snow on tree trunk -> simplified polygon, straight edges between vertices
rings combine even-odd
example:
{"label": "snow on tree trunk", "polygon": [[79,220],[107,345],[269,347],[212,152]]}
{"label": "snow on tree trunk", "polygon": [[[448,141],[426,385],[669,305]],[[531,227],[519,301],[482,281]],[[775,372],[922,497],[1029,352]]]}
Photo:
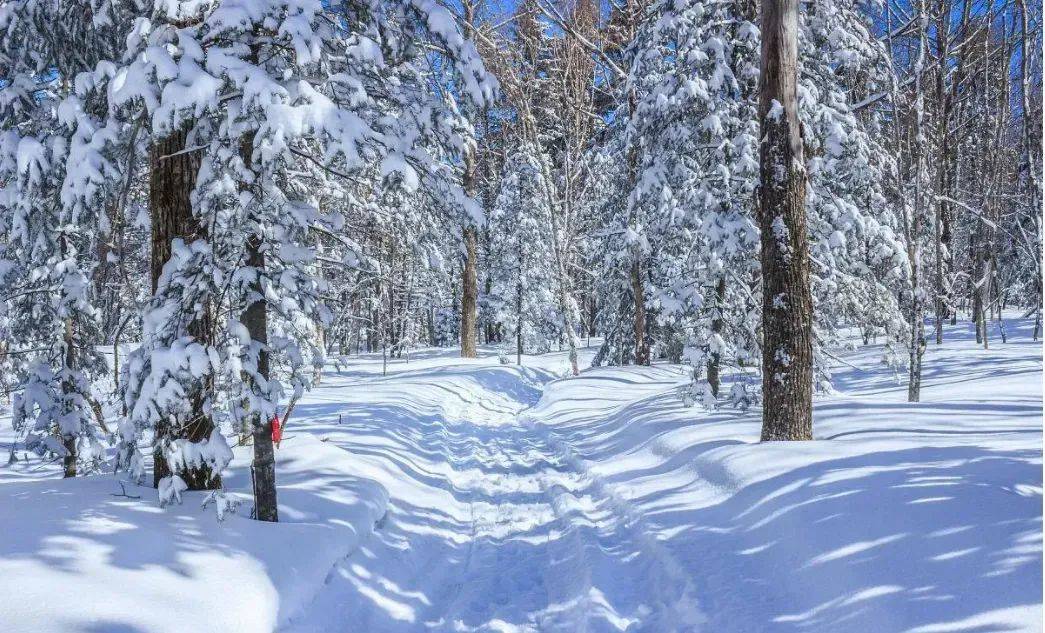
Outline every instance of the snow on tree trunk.
{"label": "snow on tree trunk", "polygon": [[[253,469],[256,518],[261,521],[277,522],[278,516],[274,454],[272,435],[272,420],[265,417],[262,411],[250,411],[253,440]],[[270,374],[268,344],[268,317],[266,305],[259,282],[254,282],[254,288],[258,295],[257,300],[250,304],[243,314],[242,322],[254,343],[260,346],[257,364],[257,374],[267,380]],[[262,242],[258,236],[250,236],[247,245],[247,265],[263,271],[265,267],[265,255],[261,248]]]}
{"label": "snow on tree trunk", "polygon": [[920,244],[922,217],[927,207],[925,146],[926,142],[924,118],[924,78],[928,31],[928,16],[925,11],[924,1],[918,2],[919,48],[914,66],[915,98],[913,157],[912,161],[915,167],[915,188],[908,240],[911,271],[911,291],[909,321],[910,333],[908,401],[917,402],[920,398],[922,359],[926,345],[923,318],[924,292],[921,279],[922,257]]}
{"label": "snow on tree trunk", "polygon": [[721,340],[720,333],[723,325],[722,306],[725,296],[725,278],[720,276],[717,282],[715,291],[716,303],[711,323],[712,338],[708,355],[707,370],[707,379],[712,395],[718,397],[720,386]]}
{"label": "snow on tree trunk", "polygon": [[[255,395],[263,397],[269,392],[270,364],[268,345],[268,308],[261,280],[265,273],[266,261],[262,235],[252,234],[247,237],[246,250],[246,266],[255,272],[250,284],[251,301],[243,312],[241,322],[248,334],[252,345],[258,346],[256,375],[247,377],[247,381]],[[253,454],[252,471],[256,518],[261,521],[278,522],[278,513],[273,440],[273,421],[264,410],[254,408],[248,410],[249,424],[253,438]],[[241,140],[240,156],[248,170],[252,164],[252,154],[256,133],[250,132]],[[284,422],[290,413],[289,407],[284,416]]]}
{"label": "snow on tree trunk", "polygon": [[806,173],[803,156],[803,141],[796,94],[798,35],[798,0],[762,0],[762,36],[759,115],[762,139],[760,153],[760,223],[763,297],[763,415],[762,440],[812,440],[811,400],[812,396],[812,302],[809,281],[809,261],[806,222]]}
{"label": "snow on tree trunk", "polygon": [[[150,170],[149,197],[152,237],[151,267],[152,293],[157,292],[164,266],[171,260],[173,240],[179,239],[188,244],[206,237],[206,228],[200,225],[193,211],[191,196],[200,166],[200,154],[186,144],[189,126],[185,125],[180,129],[153,141],[150,151]],[[194,443],[208,440],[215,427],[211,417],[204,409],[205,378],[192,384],[187,400],[191,405],[184,417],[166,417],[156,423],[154,446],[154,486],[159,487],[162,479],[173,474],[180,476],[191,490],[217,489],[221,487],[220,473],[213,473],[206,463],[188,467],[182,472],[173,473],[166,456],[170,444],[176,439],[186,439]],[[212,337],[212,308],[202,305],[202,315],[185,315],[189,320],[185,330],[197,343],[207,345]]]}

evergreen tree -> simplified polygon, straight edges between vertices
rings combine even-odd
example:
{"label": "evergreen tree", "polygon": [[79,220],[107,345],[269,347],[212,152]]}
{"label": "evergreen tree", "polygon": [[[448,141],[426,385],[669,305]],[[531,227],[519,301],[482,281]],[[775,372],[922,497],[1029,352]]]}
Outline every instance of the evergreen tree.
{"label": "evergreen tree", "polygon": [[561,335],[561,323],[552,309],[555,304],[554,280],[548,275],[547,264],[551,259],[551,238],[547,215],[552,212],[546,197],[546,185],[538,149],[525,143],[513,150],[504,168],[500,191],[489,218],[491,241],[491,287],[490,300],[498,320],[505,329],[505,348],[513,348],[520,363],[522,353],[545,353]]}

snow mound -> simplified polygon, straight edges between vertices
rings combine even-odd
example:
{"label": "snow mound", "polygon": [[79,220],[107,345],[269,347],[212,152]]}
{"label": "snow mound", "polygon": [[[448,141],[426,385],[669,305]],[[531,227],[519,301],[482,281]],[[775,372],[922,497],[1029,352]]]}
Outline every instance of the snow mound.
{"label": "snow mound", "polygon": [[[0,619],[6,632],[212,631],[271,631],[307,605],[323,584],[335,563],[355,549],[383,515],[388,496],[380,486],[356,476],[339,450],[308,436],[300,436],[277,452],[281,524],[268,524],[233,515],[218,523],[213,510],[200,508],[206,493],[186,491],[183,504],[160,509],[155,489],[125,484],[126,493],[139,499],[113,495],[121,493],[120,481],[109,475],[62,480],[20,481],[0,485]],[[239,449],[225,484],[231,490],[249,490],[249,450]],[[250,511],[249,495],[242,493],[241,513]]]}

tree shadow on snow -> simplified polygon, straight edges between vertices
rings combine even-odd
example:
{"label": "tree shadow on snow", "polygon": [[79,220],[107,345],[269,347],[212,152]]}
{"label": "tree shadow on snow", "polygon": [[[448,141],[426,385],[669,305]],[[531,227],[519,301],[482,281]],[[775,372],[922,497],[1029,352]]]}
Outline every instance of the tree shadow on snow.
{"label": "tree shadow on snow", "polygon": [[[665,527],[663,538],[695,568],[705,612],[713,615],[708,631],[856,631],[959,630],[967,632],[1011,630],[995,611],[1040,607],[1042,580],[1041,452],[1031,450],[1002,452],[975,447],[957,446],[884,451],[815,463],[746,487],[715,507],[698,510],[671,508],[649,513],[650,522]],[[666,526],[689,525],[684,531],[667,531]]]}

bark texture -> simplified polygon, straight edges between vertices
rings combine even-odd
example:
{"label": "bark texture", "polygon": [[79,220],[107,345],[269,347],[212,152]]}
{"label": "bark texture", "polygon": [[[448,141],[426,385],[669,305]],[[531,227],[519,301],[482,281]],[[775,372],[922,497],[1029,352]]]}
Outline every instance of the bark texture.
{"label": "bark texture", "polygon": [[[273,443],[272,438],[272,419],[263,419],[259,413],[253,412],[251,422],[253,441],[253,469],[256,518],[262,521],[278,522],[278,513]],[[257,371],[261,378],[267,382],[269,375],[269,355],[267,347],[267,309],[259,282],[255,281],[253,285],[258,299],[248,306],[242,317],[242,322],[254,342],[260,346]],[[260,271],[265,269],[265,255],[262,249],[262,240],[256,235],[249,238],[247,248],[247,265]],[[267,389],[267,384],[258,385]]]}
{"label": "bark texture", "polygon": [[[475,358],[477,333],[476,327],[477,315],[477,241],[476,228],[470,224],[463,230],[466,252],[466,258],[462,274],[462,296],[460,333],[462,358]],[[473,146],[466,151],[464,157],[464,171],[462,175],[462,184],[466,195],[475,200],[477,179],[476,148]],[[471,37],[474,31],[475,3],[470,0],[465,0],[462,4],[464,20],[464,32],[466,37]]]}
{"label": "bark texture", "polygon": [[[720,390],[720,372],[721,354],[717,351],[712,350],[709,354],[707,364],[707,378],[712,394],[717,397]],[[725,291],[725,278],[719,277],[716,286],[716,304],[711,323],[711,330],[713,334],[718,335],[721,331],[723,323],[722,316],[722,306],[724,301]]]}
{"label": "bark texture", "polygon": [[649,340],[646,334],[647,324],[647,317],[645,301],[645,289],[642,278],[641,263],[637,260],[632,263],[631,279],[634,301],[635,314],[633,323],[634,327],[635,347],[635,364],[649,366],[651,361]]}
{"label": "bark texture", "polygon": [[[198,152],[186,151],[188,127],[164,137],[155,139],[150,150],[150,184],[151,242],[151,272],[152,290],[155,295],[162,269],[171,257],[173,239],[182,238],[187,244],[206,236],[206,231],[193,214],[190,196],[194,188],[200,165]],[[196,442],[208,439],[214,428],[213,419],[205,413],[203,406],[206,385],[198,384],[189,392],[190,412],[186,419],[163,419],[156,425],[156,439],[154,451],[154,485],[172,472],[162,452],[163,445],[172,439],[183,438]],[[212,473],[207,466],[177,473],[192,490],[216,489],[221,487],[220,474]],[[206,306],[203,315],[196,315],[187,326],[187,333],[199,342],[210,341],[212,311]]]}
{"label": "bark texture", "polygon": [[762,440],[812,440],[811,400],[812,396],[812,304],[809,283],[809,260],[805,209],[806,187],[802,132],[796,109],[798,0],[762,0],[762,37],[759,112],[762,142],[760,152],[760,201],[761,259],[763,279],[763,415]]}
{"label": "bark texture", "polygon": [[[261,521],[274,522],[278,521],[272,420],[264,418],[259,411],[251,411],[250,415],[253,444],[253,458],[252,469],[256,518]],[[260,280],[266,265],[262,236],[253,233],[247,241],[246,265],[256,271],[251,287],[255,300],[244,310],[241,320],[252,340],[259,347],[257,370],[258,377],[252,386],[255,390],[267,391],[270,371],[267,330],[267,308]],[[240,150],[245,166],[250,167],[254,136],[252,132],[242,140]],[[290,415],[289,408],[285,417]]]}
{"label": "bark texture", "polygon": [[476,358],[477,283],[476,259],[477,255],[476,232],[474,228],[465,228],[464,233],[466,252],[466,258],[462,275],[463,290],[462,295],[461,334],[461,357],[466,358]]}
{"label": "bark texture", "polygon": [[910,311],[908,317],[910,332],[908,401],[919,402],[923,357],[926,346],[923,312],[924,301],[922,259],[920,240],[922,228],[922,217],[927,207],[926,175],[927,167],[924,147],[927,143],[925,131],[925,102],[924,75],[928,43],[928,17],[923,2],[919,1],[917,5],[918,14],[917,18],[919,37],[918,55],[914,64],[915,96],[914,129],[914,141],[911,146],[915,183],[914,198],[909,225],[910,229],[907,235],[909,260],[911,264],[911,290]]}
{"label": "bark texture", "polygon": [[[67,478],[76,476],[78,458],[76,434],[62,435],[62,442],[66,453],[63,459],[63,476]],[[64,323],[64,355],[63,359],[64,367],[67,371],[71,370],[75,361],[75,343],[73,333],[73,323],[71,319],[66,319]],[[74,390],[73,385],[66,380],[62,386],[65,397],[70,398]]]}

